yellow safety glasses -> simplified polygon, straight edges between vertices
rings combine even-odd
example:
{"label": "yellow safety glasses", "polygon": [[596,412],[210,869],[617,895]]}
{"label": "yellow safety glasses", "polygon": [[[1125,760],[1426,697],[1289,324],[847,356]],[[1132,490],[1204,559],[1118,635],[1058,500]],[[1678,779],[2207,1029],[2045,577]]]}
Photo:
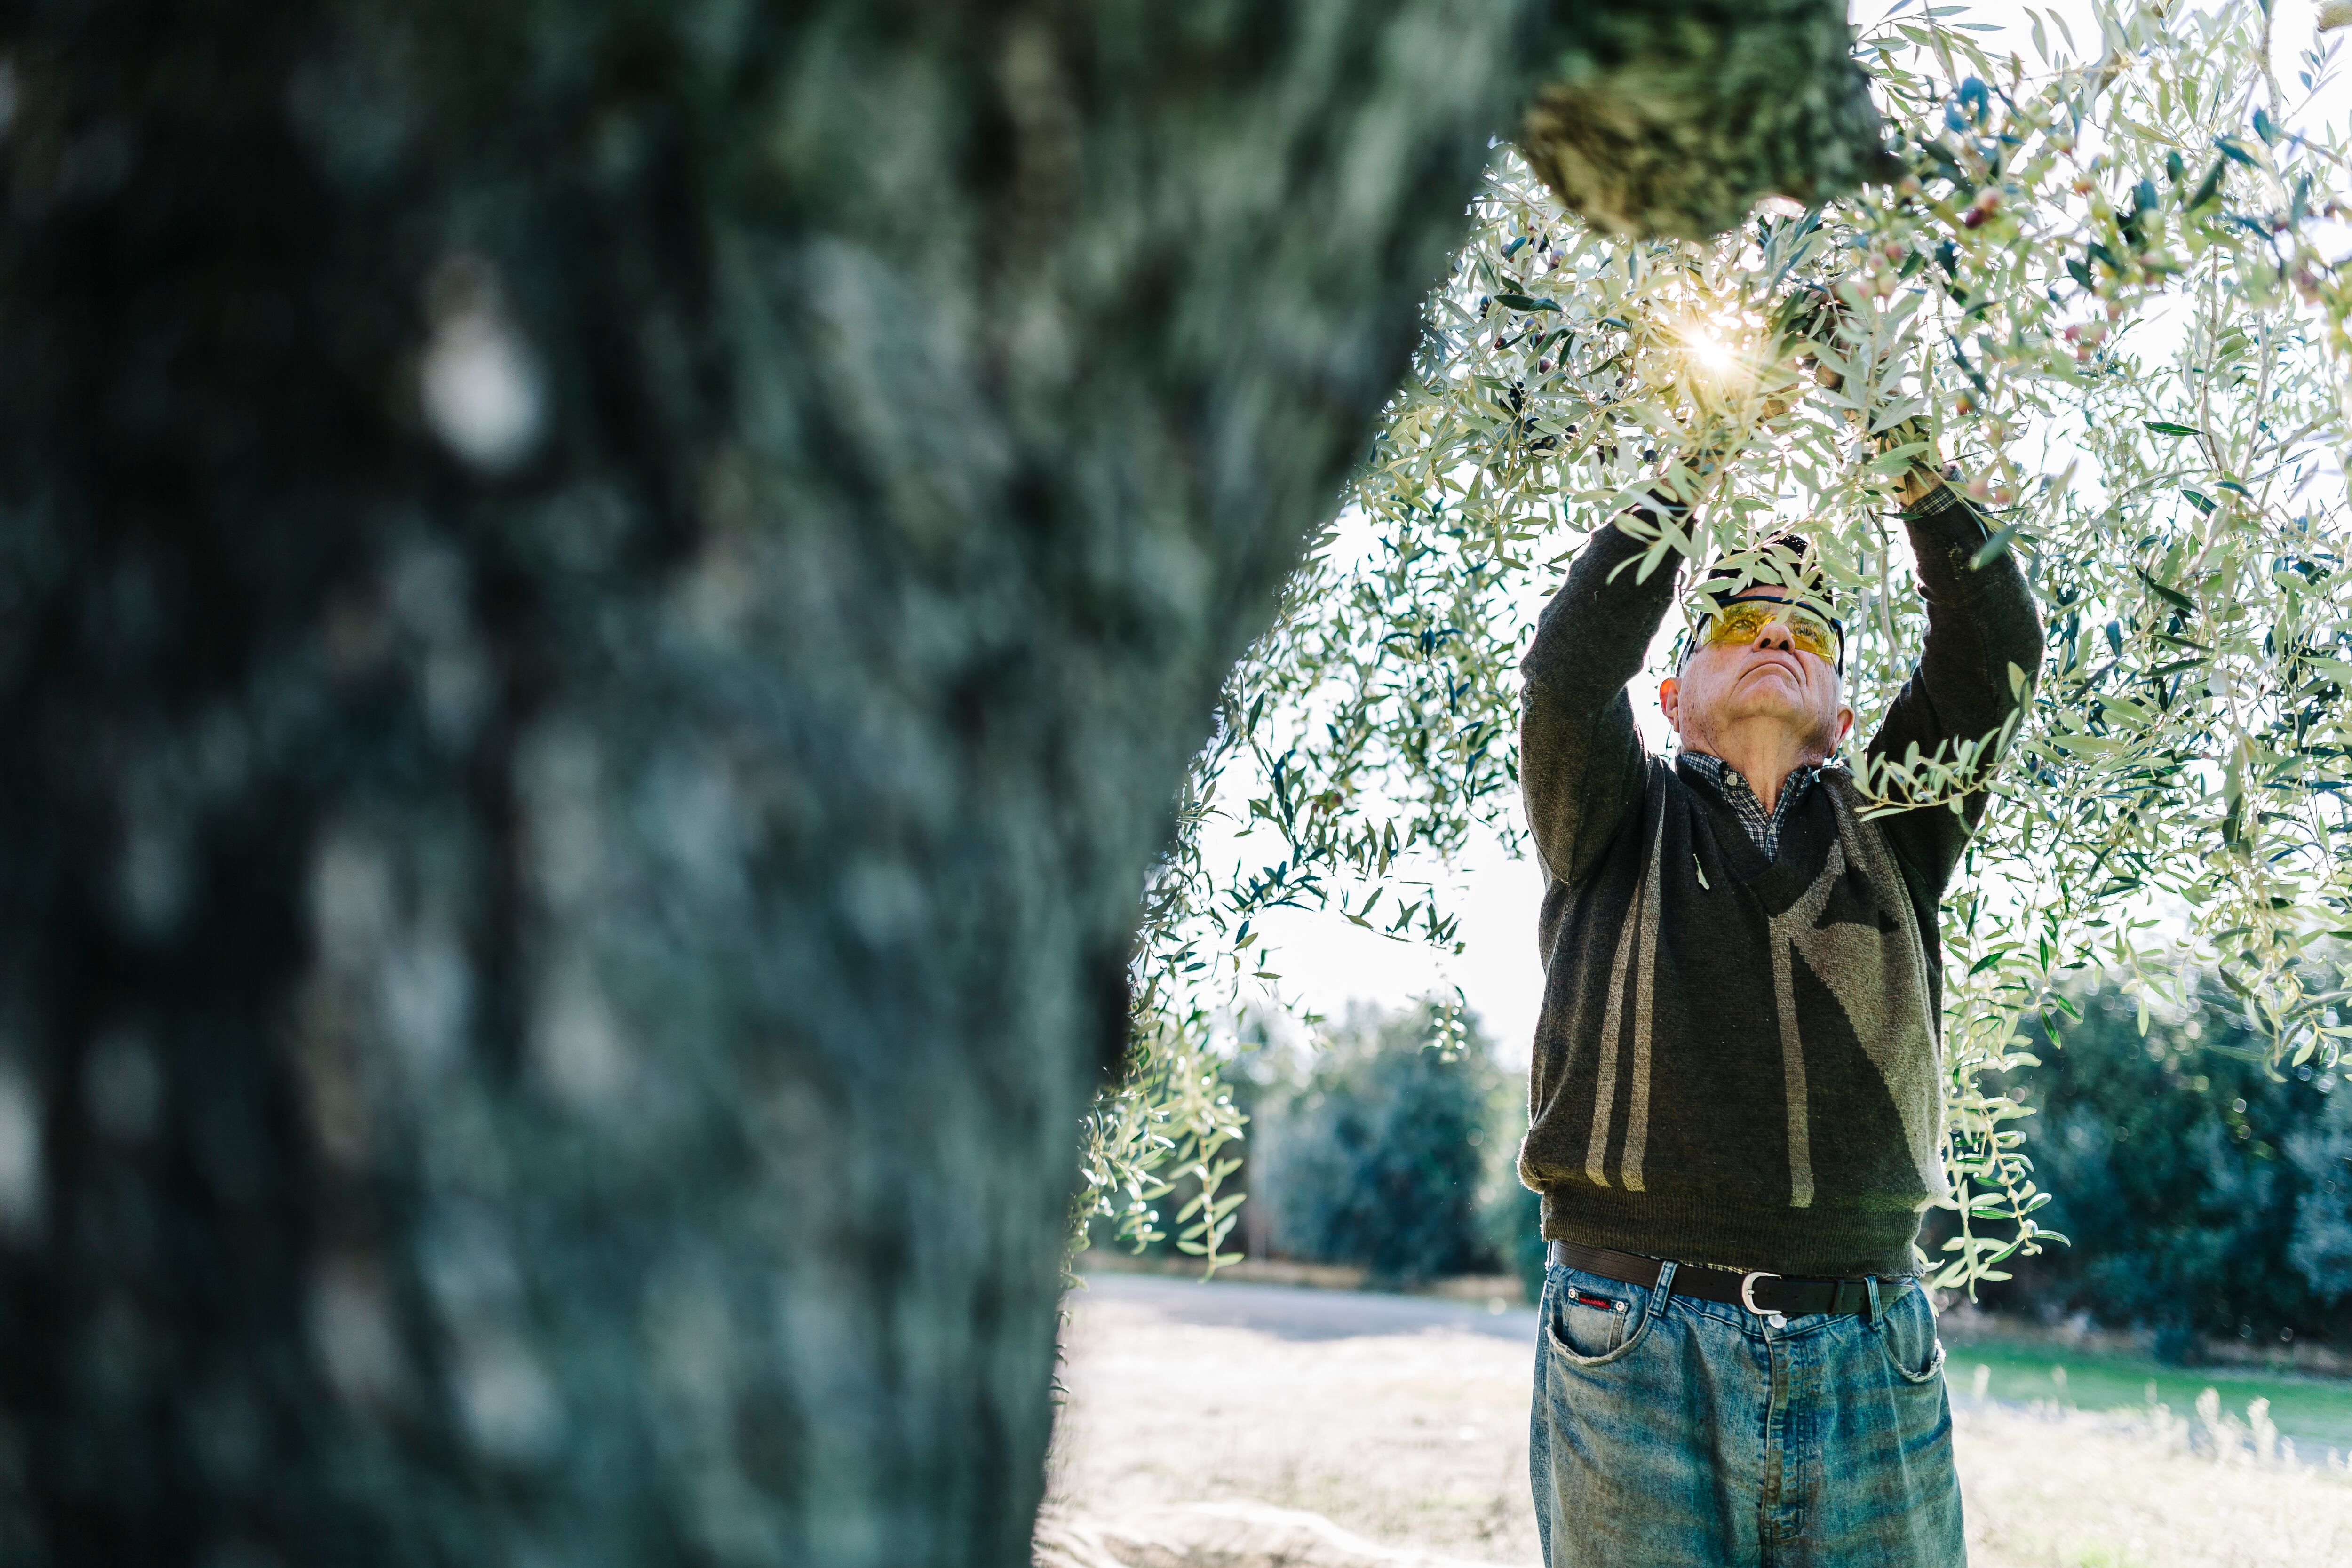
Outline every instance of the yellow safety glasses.
{"label": "yellow safety glasses", "polygon": [[1702,628],[1699,640],[1702,646],[1724,643],[1752,644],[1769,624],[1776,620],[1786,629],[1792,647],[1836,664],[1841,662],[1841,636],[1832,621],[1801,605],[1768,598],[1734,601],[1709,617]]}

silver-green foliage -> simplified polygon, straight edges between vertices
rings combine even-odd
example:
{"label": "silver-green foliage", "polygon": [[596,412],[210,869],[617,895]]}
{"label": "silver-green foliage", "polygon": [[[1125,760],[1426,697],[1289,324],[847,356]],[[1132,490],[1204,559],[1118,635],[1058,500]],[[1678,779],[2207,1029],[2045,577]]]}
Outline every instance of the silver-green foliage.
{"label": "silver-green foliage", "polygon": [[[1777,203],[1711,243],[1622,239],[1580,225],[1510,152],[1496,161],[1453,274],[1429,300],[1424,344],[1331,533],[1292,585],[1286,615],[1232,678],[1220,737],[1201,760],[1178,843],[1150,893],[1139,967],[1137,1076],[1105,1100],[1091,1137],[1092,1206],[1141,1227],[1172,1164],[1203,1165],[1238,1129],[1212,1089],[1157,1090],[1205,1067],[1214,1009],[1237,981],[1268,972],[1256,920],[1271,906],[1325,907],[1395,937],[1451,945],[1455,928],[1424,878],[1484,826],[1516,841],[1516,661],[1535,612],[1587,531],[1660,480],[1696,502],[1688,538],[1662,537],[1644,567],[1670,568],[1669,546],[1730,552],[1791,524],[1813,537],[1848,608],[1851,692],[1864,736],[1915,658],[1924,620],[1888,495],[1927,437],[1959,466],[2032,579],[2050,632],[2039,689],[1945,912],[1948,1152],[1962,1220],[1938,1279],[1964,1284],[2039,1241],[2037,1192],[2012,1123],[2026,1109],[1979,1086],[1987,1070],[2026,1065],[2020,1019],[2065,1005],[2056,978],[2095,963],[2135,985],[2145,1007],[2177,1007],[2191,964],[2213,968],[2292,1062],[2336,1059],[2343,982],[2324,939],[2352,924],[2345,693],[2352,688],[2352,576],[2345,573],[2347,280],[2344,131],[2288,130],[2333,58],[2321,42],[2274,71],[2267,12],[2244,0],[2210,8],[2101,5],[2095,39],[2034,17],[2032,60],[1986,54],[1965,21],[1900,11],[1862,43],[1915,177],[1821,210]],[[1888,800],[1948,800],[1981,779],[1982,743],[1865,781]],[[1223,872],[1202,860],[1200,826],[1220,810],[1246,820],[1271,863]],[[1791,328],[1803,288],[1832,288],[1845,306],[1834,330]],[[1216,1197],[1184,1245],[1212,1258],[1232,1215]],[[1800,381],[1801,352],[1842,373],[1835,392]]]}

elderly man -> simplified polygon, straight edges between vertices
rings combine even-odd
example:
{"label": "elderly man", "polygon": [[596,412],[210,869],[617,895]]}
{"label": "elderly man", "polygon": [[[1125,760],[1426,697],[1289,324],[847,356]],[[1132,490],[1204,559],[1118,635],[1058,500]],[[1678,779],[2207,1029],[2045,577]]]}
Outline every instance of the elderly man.
{"label": "elderly man", "polygon": [[[1542,1303],[1529,1461],[1549,1568],[1699,1564],[1943,1565],[1965,1562],[1940,1350],[1914,1245],[1924,1209],[1948,1191],[1941,1164],[1938,902],[1985,801],[1981,792],[1875,818],[1835,753],[1854,721],[1842,696],[1843,637],[1828,591],[1798,548],[1768,548],[1758,570],[1705,582],[1708,606],[1658,696],[1681,744],[1666,758],[1646,752],[1625,692],[1675,592],[1672,569],[1636,577],[1644,541],[1612,522],[1593,534],[1544,613],[1525,663],[1522,768],[1527,811],[1547,879],[1539,928],[1548,986],[1534,1050],[1521,1177],[1540,1194],[1549,1264]],[[2021,574],[2006,553],[1974,566],[1988,533],[1979,513],[1925,464],[1915,466],[1900,497],[1929,616],[1923,653],[1866,750],[1898,760],[2001,732],[2039,661],[2040,626]]]}

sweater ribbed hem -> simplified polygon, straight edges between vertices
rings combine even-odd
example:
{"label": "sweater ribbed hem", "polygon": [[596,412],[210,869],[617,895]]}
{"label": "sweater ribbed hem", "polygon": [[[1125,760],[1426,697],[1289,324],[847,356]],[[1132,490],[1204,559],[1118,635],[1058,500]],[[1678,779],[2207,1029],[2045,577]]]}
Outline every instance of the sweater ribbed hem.
{"label": "sweater ribbed hem", "polygon": [[1738,1270],[1761,1270],[1796,1277],[1911,1276],[1918,1271],[1914,1247],[1922,1215],[1916,1211],[1763,1207],[1721,1194],[1670,1195],[1630,1193],[1576,1184],[1543,1193],[1542,1237],[1675,1261]]}

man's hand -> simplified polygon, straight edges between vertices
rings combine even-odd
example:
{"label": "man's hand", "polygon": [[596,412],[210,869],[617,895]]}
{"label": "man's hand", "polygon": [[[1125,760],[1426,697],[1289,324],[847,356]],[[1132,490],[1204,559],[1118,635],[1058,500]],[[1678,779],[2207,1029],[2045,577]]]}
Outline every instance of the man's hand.
{"label": "man's hand", "polygon": [[[1874,452],[1882,456],[1911,447],[1910,462],[1897,481],[1895,494],[1898,504],[1906,509],[1916,505],[1945,482],[1943,465],[1931,425],[1923,416],[1909,416],[1867,437]],[[1861,335],[1849,330],[1853,320],[1851,307],[1830,289],[1809,284],[1791,296],[1783,317],[1783,335],[1816,344],[1840,343]],[[1811,365],[1819,383],[1832,391],[1843,386],[1843,376],[1809,353],[1803,353],[1800,363]],[[1866,425],[1866,411],[1849,416]]]}
{"label": "man's hand", "polygon": [[1909,465],[1901,476],[1895,491],[1898,503],[1906,509],[1915,506],[1945,482],[1935,437],[1925,418],[1914,416],[1898,421],[1872,438],[1877,450],[1883,454],[1916,446],[1925,449],[1912,453]]}
{"label": "man's hand", "polygon": [[[1775,370],[1794,366],[1744,410],[1726,408],[1704,412],[1685,432],[1671,465],[1677,462],[1703,481],[1712,479],[1760,428],[1785,416],[1812,383],[1834,392],[1844,386],[1844,377],[1815,350],[1830,350],[1840,359],[1862,334],[1853,328],[1853,306],[1830,289],[1808,284],[1794,291],[1782,304],[1776,325],[1779,348]],[[1929,421],[1911,415],[1866,437],[1874,456],[1909,449],[1909,463],[1895,485],[1895,499],[1906,509],[1916,504],[1945,482],[1942,461]],[[1866,425],[1868,412],[1855,409],[1847,417]]]}
{"label": "man's hand", "polygon": [[1676,459],[1702,479],[1711,479],[1753,439],[1757,432],[1785,416],[1808,389],[1809,379],[1834,388],[1838,381],[1808,353],[1799,352],[1790,364],[1791,338],[1801,340],[1811,334],[1792,328],[1785,314],[1776,342],[1777,351],[1767,366],[1748,379],[1743,377],[1733,390],[1702,401],[1695,417],[1683,433]]}

